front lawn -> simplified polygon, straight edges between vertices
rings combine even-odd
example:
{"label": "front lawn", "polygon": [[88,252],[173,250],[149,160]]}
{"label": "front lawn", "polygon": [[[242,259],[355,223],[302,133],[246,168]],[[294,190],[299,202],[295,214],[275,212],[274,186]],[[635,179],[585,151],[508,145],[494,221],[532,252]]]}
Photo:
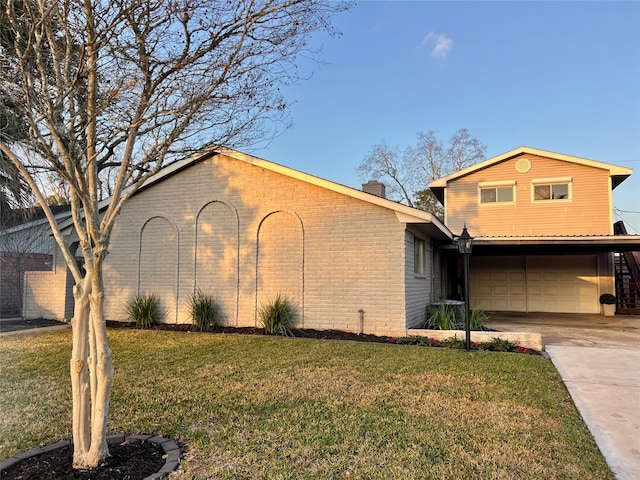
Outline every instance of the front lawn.
{"label": "front lawn", "polygon": [[[551,362],[541,357],[509,353],[472,352],[400,345],[266,337],[131,330],[109,330],[116,371],[109,426],[111,432],[150,433],[171,437],[184,444],[187,452],[176,479],[230,478],[309,479],[510,478],[551,478],[614,479],[581,419]],[[45,444],[70,437],[70,384],[68,370],[71,345],[71,330],[0,338],[0,459]]]}

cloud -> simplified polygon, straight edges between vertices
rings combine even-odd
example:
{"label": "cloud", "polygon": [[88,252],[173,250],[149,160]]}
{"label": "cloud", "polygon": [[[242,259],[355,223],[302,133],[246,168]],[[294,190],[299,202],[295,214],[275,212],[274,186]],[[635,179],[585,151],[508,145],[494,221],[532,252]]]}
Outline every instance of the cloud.
{"label": "cloud", "polygon": [[421,41],[420,46],[422,48],[433,45],[431,53],[434,58],[446,58],[452,49],[453,47],[453,41],[444,34],[438,34],[431,32]]}

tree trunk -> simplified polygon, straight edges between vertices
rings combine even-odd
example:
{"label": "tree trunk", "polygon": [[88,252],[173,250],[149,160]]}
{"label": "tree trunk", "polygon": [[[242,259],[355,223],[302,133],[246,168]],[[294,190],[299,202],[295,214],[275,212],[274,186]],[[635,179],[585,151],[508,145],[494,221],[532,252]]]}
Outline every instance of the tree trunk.
{"label": "tree trunk", "polygon": [[88,364],[90,309],[89,296],[89,285],[86,277],[81,284],[76,284],[73,289],[74,299],[74,316],[71,322],[72,326],[73,340],[72,354],[70,362],[70,371],[72,388],[73,408],[73,422],[72,420],[74,451],[73,464],[75,468],[83,468],[87,466],[87,455],[91,444],[90,421],[90,398],[89,371]]}
{"label": "tree trunk", "polygon": [[92,382],[91,441],[91,445],[87,459],[87,463],[92,467],[98,465],[109,456],[108,446],[106,440],[109,401],[114,377],[114,371],[112,361],[112,355],[108,342],[106,326],[104,315],[104,297],[102,275],[102,259],[97,259],[93,269],[91,293],[90,297],[91,313],[91,331],[92,335],[91,344],[93,348],[91,354],[91,363],[94,370],[91,372]]}
{"label": "tree trunk", "polygon": [[106,442],[108,407],[114,374],[111,351],[108,344],[103,308],[103,288],[101,266],[101,261],[96,261],[97,264],[88,270],[82,284],[74,286],[74,298],[75,310],[72,322],[73,332],[73,346],[71,362],[71,371],[73,402],[73,431],[74,449],[73,464],[74,468],[96,468],[109,456],[108,446]]}

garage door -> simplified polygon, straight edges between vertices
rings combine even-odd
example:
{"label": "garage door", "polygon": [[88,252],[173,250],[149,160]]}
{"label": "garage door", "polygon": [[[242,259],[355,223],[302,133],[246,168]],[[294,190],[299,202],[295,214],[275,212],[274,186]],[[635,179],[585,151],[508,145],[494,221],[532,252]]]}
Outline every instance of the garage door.
{"label": "garage door", "polygon": [[504,311],[527,311],[526,294],[526,285],[524,257],[472,257],[470,259],[470,297],[473,308],[480,308],[485,310]]}
{"label": "garage door", "polygon": [[597,265],[597,260],[595,256],[565,256],[537,257],[532,256],[526,258],[526,268],[528,303],[528,312],[593,313],[599,313]]}
{"label": "garage door", "polygon": [[599,313],[598,292],[597,261],[596,256],[544,256],[472,257],[470,281],[472,307],[488,310],[573,313]]}

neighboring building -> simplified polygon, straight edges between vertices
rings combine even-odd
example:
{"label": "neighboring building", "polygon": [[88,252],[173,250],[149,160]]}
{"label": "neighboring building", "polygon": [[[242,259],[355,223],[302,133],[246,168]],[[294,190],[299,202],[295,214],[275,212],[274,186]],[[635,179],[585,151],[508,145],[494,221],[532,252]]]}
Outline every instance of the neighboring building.
{"label": "neighboring building", "polygon": [[[49,225],[41,207],[22,211],[23,215],[12,216],[20,220],[0,230],[0,316],[18,316],[22,314],[24,276],[26,272],[39,271],[51,271],[53,267],[53,239],[49,234]],[[70,206],[52,206],[51,208],[57,221],[62,221],[70,216]]]}
{"label": "neighboring building", "polygon": [[[399,335],[422,321],[427,304],[435,298],[432,265],[433,251],[441,244],[451,245],[453,235],[436,217],[378,196],[331,182],[231,150],[214,149],[171,165],[149,180],[142,189],[130,198],[119,216],[112,235],[110,252],[105,261],[104,275],[106,319],[124,319],[124,303],[130,296],[142,293],[159,294],[167,313],[166,322],[189,322],[187,308],[189,296],[197,288],[215,296],[222,304],[226,324],[234,326],[258,326],[256,310],[279,294],[286,296],[298,306],[298,327]],[[29,275],[28,296],[28,315],[68,319],[70,294],[62,265],[58,265],[58,280]],[[68,221],[60,227],[71,236],[71,227]]]}
{"label": "neighboring building", "polygon": [[[499,311],[600,313],[599,295],[615,292],[614,269],[614,252],[640,251],[640,236],[614,235],[612,190],[632,174],[631,169],[571,156],[525,147],[521,147],[454,173],[431,183],[430,188],[445,207],[445,223],[452,232],[460,233],[465,225],[475,239],[471,258],[470,277],[472,306]],[[459,294],[458,258],[455,252],[442,252],[444,295],[454,297]]]}

